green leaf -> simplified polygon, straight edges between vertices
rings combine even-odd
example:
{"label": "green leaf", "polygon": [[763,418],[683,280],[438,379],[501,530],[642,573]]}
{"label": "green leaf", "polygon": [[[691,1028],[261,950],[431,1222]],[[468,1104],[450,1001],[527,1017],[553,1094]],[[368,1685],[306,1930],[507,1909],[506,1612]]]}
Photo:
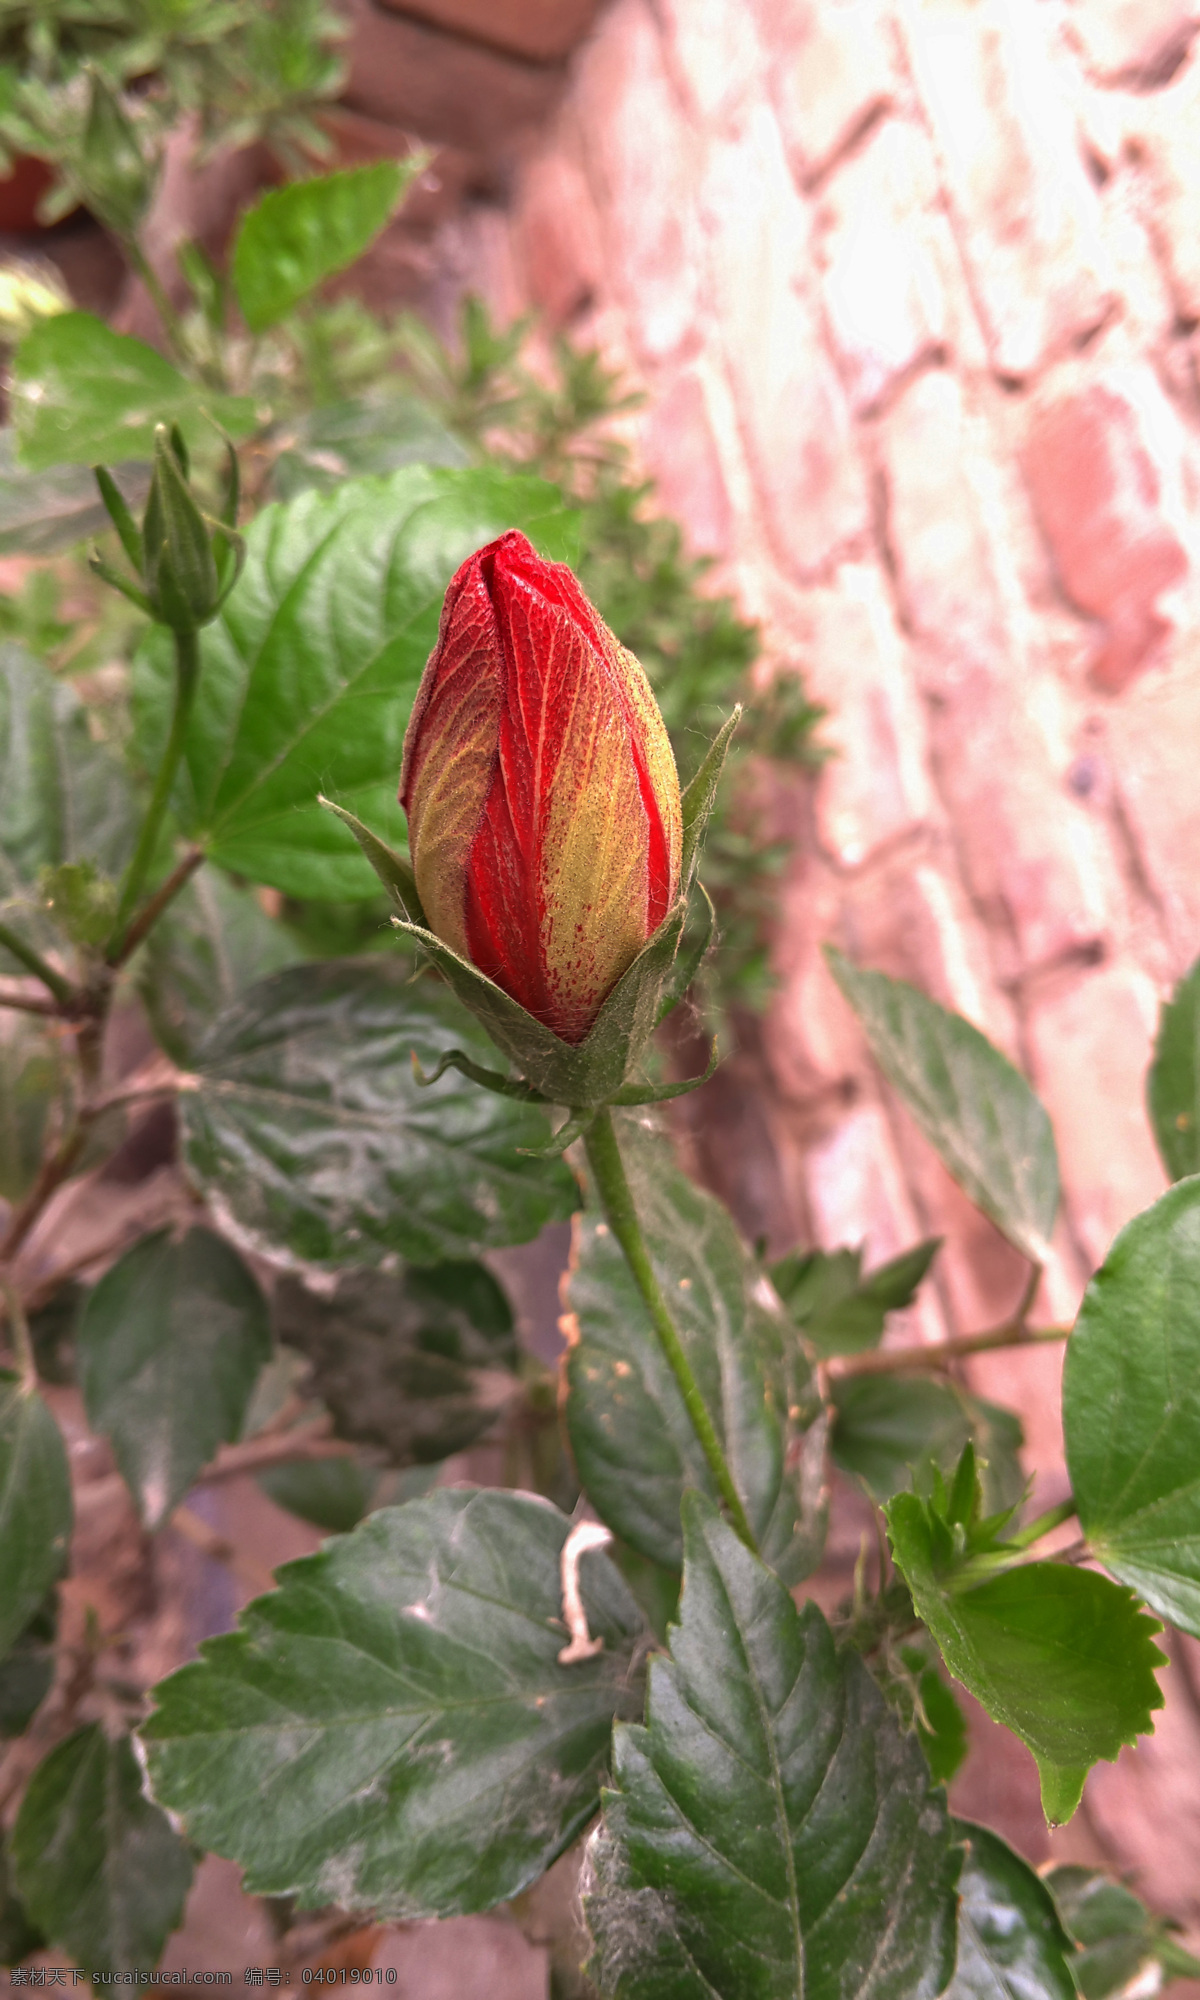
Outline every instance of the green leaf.
{"label": "green leaf", "polygon": [[517,1353],[511,1310],[503,1292],[487,1268],[477,1262],[450,1262],[397,1272],[342,1272],[332,1293],[311,1291],[295,1278],[282,1279],[273,1302],[279,1338],[309,1356],[313,1390],[333,1413],[337,1435],[382,1449],[392,1466],[436,1462],[472,1444],[514,1399]]}
{"label": "green leaf", "polygon": [[1032,1868],[992,1831],[958,1819],[952,1823],[955,1836],[967,1846],[959,1885],[960,1901],[957,1968],[944,2000],[1074,2000],[1075,1986],[1070,1965],[1076,1956],[1049,1892]]}
{"label": "green leaf", "polygon": [[[0,1037],[0,1197],[13,1204],[26,1194],[38,1173],[59,1100],[69,1101],[74,1082],[70,1050],[64,1048],[61,1026],[55,1022],[13,1012],[5,1016]],[[5,971],[16,968],[17,960],[0,947],[0,965]],[[29,924],[13,925],[29,935]]]}
{"label": "green leaf", "polygon": [[973,1440],[982,1463],[986,1510],[992,1513],[1021,1499],[1025,1483],[1018,1456],[1024,1438],[1020,1421],[1013,1413],[975,1398],[946,1380],[916,1374],[892,1376],[866,1374],[832,1381],[830,1393],[835,1415],[831,1433],[831,1456],[842,1470],[863,1480],[880,1503],[923,1479],[926,1469],[934,1463],[948,1473],[954,1468],[968,1439]]}
{"label": "green leaf", "polygon": [[0,1660],[10,1651],[65,1566],[73,1518],[70,1476],[61,1433],[42,1399],[11,1372],[0,1370]]}
{"label": "green leaf", "polygon": [[55,1644],[57,1625],[57,1598],[52,1590],[0,1664],[0,1739],[16,1737],[22,1734],[53,1683],[55,1672]]}
{"label": "green leaf", "polygon": [[90,1973],[125,1973],[154,1968],[168,1935],[180,1924],[192,1874],[191,1856],[163,1813],[143,1795],[141,1770],[127,1735],[112,1739],[95,1722],[75,1732],[46,1756],[31,1778],[15,1825],[12,1846],[18,1887],[32,1920]]}
{"label": "green leaf", "polygon": [[1063,1389],[1063,1418],[1067,1460],[1082,1528],[1096,1557],[1175,1625],[1200,1636],[1200,1176],[1181,1182],[1121,1230],[1087,1291],[1067,1347]]}
{"label": "green leaf", "polygon": [[924,1718],[916,1717],[916,1732],[935,1784],[948,1784],[962,1765],[968,1750],[968,1730],[965,1716],[957,1700],[934,1667],[928,1667],[919,1675],[918,1688]]}
{"label": "green leaf", "polygon": [[588,1969],[604,1994],[626,2000],[852,2000],[870,1994],[894,2000],[934,2000],[950,1975],[955,1949],[955,1883],[959,1866],[942,1793],[933,1789],[916,1739],[903,1733],[855,1652],[836,1653],[828,1626],[815,1603],[798,1611],[780,1581],[750,1554],[698,1493],[685,1501],[685,1570],[680,1623],[671,1633],[670,1656],[652,1660],[645,1726],[618,1726],[614,1735],[614,1790],[605,1794],[603,1826],[589,1847],[591,1885],[584,1912],[597,1949]]}
{"label": "green leaf", "polygon": [[256,1378],[272,1352],[267,1304],[252,1273],[232,1248],[208,1229],[194,1228],[177,1240],[167,1229],[145,1237],[111,1267],[89,1295],[77,1329],[76,1367],[90,1425],[109,1437],[119,1467],[148,1528],[161,1527],[221,1443],[237,1438]]}
{"label": "green leaf", "polygon": [[1153,1670],[1166,1661],[1152,1640],[1159,1627],[1124,1589],[1094,1572],[1051,1562],[1025,1563],[966,1589],[942,1556],[934,1518],[915,1494],[900,1494],[885,1509],[893,1555],[911,1591],[916,1611],[935,1638],[948,1668],[999,1722],[1017,1734],[1031,1749],[1039,1766],[1044,1810],[1051,1825],[1072,1817],[1089,1767],[1099,1759],[1115,1760],[1121,1748],[1152,1728],[1151,1712],[1163,1704]]}
{"label": "green leaf", "polygon": [[857,1015],[876,1061],[955,1180],[1010,1241],[1036,1264],[1046,1262],[1059,1199],[1058,1165],[1052,1130],[1046,1112],[1020,1073],[972,1025],[905,983],[879,973],[859,970],[831,947],[826,955],[839,987]]}
{"label": "green leaf", "polygon": [[250,398],[220,395],[190,382],[169,361],[138,339],[114,331],[89,312],[66,312],[41,321],[22,341],[14,357],[11,402],[21,462],[34,473],[62,464],[87,465],[153,458],[155,424],[179,424],[189,444],[210,441],[213,433],[204,413],[232,435],[243,436],[255,427],[255,410]]}
{"label": "green leaf", "polygon": [[[405,728],[424,664],[436,638],[441,601],[452,574],[471,552],[508,528],[521,527],[545,556],[574,554],[575,517],[564,512],[558,491],[541,480],[488,468],[457,470],[410,466],[385,479],[348,480],[329,495],[306,492],[287,504],[265,507],[246,530],[246,567],[221,615],[200,634],[202,672],[175,804],[186,827],[231,871],[305,899],[360,899],[376,893],[374,879],[351,834],[316,803],[322,791],[370,821],[393,846],[404,847],[404,820],[396,800]],[[135,662],[134,700],[139,752],[147,769],[156,768],[169,723],[175,676],[170,643],[154,633]]]}
{"label": "green leaf", "polygon": [[1085,2000],[1103,2000],[1126,1991],[1139,1976],[1154,1967],[1160,1975],[1152,1988],[1147,1981],[1146,1991],[1156,1990],[1171,1977],[1200,1978],[1200,1961],[1176,1943],[1169,1932],[1178,1927],[1152,1914],[1128,1887],[1091,1868],[1070,1864],[1053,1867],[1045,1877],[1045,1886],[1053,1898],[1064,1925],[1081,1950],[1071,1959],[1076,1983]]}
{"label": "green leaf", "polygon": [[[44,871],[87,860],[115,877],[128,859],[137,830],[137,809],[124,769],[111,752],[91,740],[86,712],[71,687],[15,644],[0,645],[0,796],[5,804],[0,819],[0,918],[42,954],[61,943],[39,881]],[[13,973],[25,969],[0,947],[0,972]]]}
{"label": "green leaf", "polygon": [[909,1307],[943,1240],[934,1237],[861,1277],[861,1250],[844,1248],[833,1252],[794,1253],[770,1267],[770,1276],[788,1313],[803,1330],[808,1343],[821,1358],[860,1351],[878,1345],[889,1312]]}
{"label": "green leaf", "polygon": [[495,1096],[451,1072],[428,1089],[416,1083],[412,1053],[428,1074],[448,1048],[465,1047],[483,1058],[492,1052],[480,1030],[439,985],[412,981],[403,964],[375,958],[296,967],[255,986],[220,1019],[198,1058],[199,1089],[183,1098],[186,1160],[197,1181],[227,1204],[240,1227],[262,1242],[313,1264],[379,1263],[394,1250],[417,1262],[437,1262],[532,1238],[547,1220],[565,1218],[577,1204],[576,1182],[561,1161],[523,1157],[519,1149],[546,1143],[550,1125],[538,1107]]}
{"label": "green leaf", "polygon": [[1175,1181],[1200,1172],[1200,959],[1176,986],[1169,1001],[1161,1007],[1153,1061],[1147,1077],[1147,1106],[1156,1143],[1168,1175]]}
{"label": "green leaf", "polygon": [[[91,468],[76,467],[31,472],[17,463],[15,431],[7,426],[0,430],[0,555],[20,554],[46,556],[58,553],[108,529],[109,523]],[[148,489],[147,469],[135,464],[113,467],[119,489],[129,505],[141,505]]]}
{"label": "green leaf", "polygon": [[257,1484],[275,1504],[329,1533],[347,1533],[369,1513],[380,1475],[349,1456],[280,1464],[257,1474]]}
{"label": "green leaf", "polygon": [[0,1966],[7,1967],[16,1965],[30,1953],[44,1946],[46,1941],[43,1935],[32,1922],[13,1885],[11,1863],[4,1847],[0,1843]]}
{"label": "green leaf", "polygon": [[[638,1141],[636,1124],[626,1119],[619,1128],[626,1168],[650,1258],[764,1557],[793,1582],[817,1565],[823,1542],[821,1434],[816,1433],[815,1493],[805,1493],[791,1460],[801,1454],[801,1429],[817,1415],[818,1404],[807,1362],[725,1207],[675,1168],[665,1145]],[[566,1427],[579,1477],[600,1517],[634,1550],[676,1572],[682,1562],[681,1500],[686,1487],[696,1487],[716,1501],[718,1491],[624,1255],[599,1211],[590,1207],[577,1223],[565,1302],[568,1312]]]}
{"label": "green leaf", "polygon": [[138,988],[160,1045],[177,1064],[188,1068],[215,1018],[253,983],[302,959],[303,953],[284,926],[267,916],[252,889],[236,887],[221,870],[205,867],[186,886],[154,928],[138,961]]}
{"label": "green leaf", "polygon": [[629,1673],[641,1619],[614,1566],[599,1553],[584,1556],[579,1574],[591,1632],[604,1637],[604,1651],[590,1660],[562,1667],[560,1550],[572,1524],[549,1503],[513,1493],[443,1488],[429,1497],[371,1515],[353,1534],[280,1571],[280,1589],[248,1607],[237,1633],[206,1642],[201,1657],[156,1688],[157,1710],[141,1731],[155,1794],[203,1847],[239,1861],[250,1893],[294,1895],[303,1908],[329,1903],[405,1919],[487,1909],[538,1878],[596,1812],[614,1715],[637,1713],[641,1696]]}
{"label": "green leaf", "polygon": [[258,334],[277,322],[328,277],[356,262],[388,222],[422,161],[416,156],[406,161],[386,160],[289,184],[266,193],[242,217],[232,251],[231,274],[241,313],[252,333]]}
{"label": "green leaf", "polygon": [[[469,453],[426,404],[413,397],[379,393],[372,396],[318,408],[289,423],[283,434],[285,441],[271,469],[271,497],[287,501],[308,488],[329,491],[346,478],[390,473],[410,464],[462,467],[469,463]],[[0,533],[3,525],[3,504],[0,498]]]}

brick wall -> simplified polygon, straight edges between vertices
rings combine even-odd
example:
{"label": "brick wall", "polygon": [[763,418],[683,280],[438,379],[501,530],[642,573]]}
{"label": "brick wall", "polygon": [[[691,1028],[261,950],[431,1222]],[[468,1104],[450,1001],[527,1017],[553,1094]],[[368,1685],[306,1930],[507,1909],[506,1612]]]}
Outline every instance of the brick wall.
{"label": "brick wall", "polygon": [[[724,1166],[724,1192],[780,1240],[865,1241],[872,1262],[927,1232],[948,1236],[939,1284],[918,1324],[925,1336],[988,1325],[1015,1302],[1021,1268],[878,1088],[856,1029],[819,958],[826,938],[963,1011],[1024,1066],[1053,1114],[1063,1164],[1064,1206],[1041,1306],[1066,1318],[1117,1228],[1165,1187],[1141,1105],[1158,999],[1200,951],[1200,391],[1200,22],[1200,11],[1171,0],[615,0],[576,59],[565,99],[517,173],[508,210],[478,223],[475,265],[502,310],[529,302],[622,361],[649,392],[637,443],[664,501],[765,631],[770,662],[801,664],[838,752],[809,800],[798,788],[780,802],[797,845],[776,952],[780,983],[759,1056],[742,1060],[741,1083],[760,1088],[752,1118],[776,1156],[771,1175]],[[1180,1645],[1156,1739],[1088,1783],[1085,1836],[1200,1923],[1200,1648]],[[1057,1412],[1060,1354],[980,1357],[974,1386],[1022,1407],[1043,1501],[1065,1490]],[[1050,1851],[1026,1779],[996,1749],[968,1804],[995,1810],[1031,1854]]]}

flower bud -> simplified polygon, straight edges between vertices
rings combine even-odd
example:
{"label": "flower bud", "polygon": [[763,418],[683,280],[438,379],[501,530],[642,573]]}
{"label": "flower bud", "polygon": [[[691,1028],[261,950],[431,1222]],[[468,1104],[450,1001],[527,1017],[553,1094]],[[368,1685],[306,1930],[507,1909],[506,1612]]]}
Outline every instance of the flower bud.
{"label": "flower bud", "polygon": [[678,776],[665,727],[640,663],[617,643],[566,566],[541,560],[524,535],[513,530],[474,554],[457,572],[446,594],[437,644],[427,663],[407,733],[400,790],[418,891],[430,929],[569,1044],[583,1042],[604,1000],[672,908],[679,889],[682,822]]}

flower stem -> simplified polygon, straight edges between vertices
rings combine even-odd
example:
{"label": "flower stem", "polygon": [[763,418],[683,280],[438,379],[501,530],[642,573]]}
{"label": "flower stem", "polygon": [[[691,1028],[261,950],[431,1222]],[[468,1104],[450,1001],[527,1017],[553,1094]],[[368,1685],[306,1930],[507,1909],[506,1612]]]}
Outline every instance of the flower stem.
{"label": "flower stem", "polygon": [[0,945],[21,963],[46,986],[61,1005],[69,1005],[75,996],[70,982],[55,970],[38,952],[28,945],[5,924],[0,924]]}
{"label": "flower stem", "polygon": [[623,1164],[610,1110],[599,1111],[585,1137],[586,1151],[607,1220],[625,1256],[678,1387],[694,1431],[736,1531],[747,1547],[757,1554],[757,1545],[711,1418],[669,1312],[650,1259]]}
{"label": "flower stem", "polygon": [[31,1394],[37,1387],[37,1368],[30,1331],[21,1298],[15,1287],[6,1277],[0,1281],[0,1294],[3,1298],[8,1320],[10,1345],[17,1363],[24,1393]]}
{"label": "flower stem", "polygon": [[173,634],[176,652],[176,684],[175,703],[170,732],[146,816],[122,888],[118,911],[107,954],[110,963],[121,962],[126,929],[136,906],[156,850],[178,767],[183,753],[198,678],[199,664],[198,638],[195,632],[177,632]]}

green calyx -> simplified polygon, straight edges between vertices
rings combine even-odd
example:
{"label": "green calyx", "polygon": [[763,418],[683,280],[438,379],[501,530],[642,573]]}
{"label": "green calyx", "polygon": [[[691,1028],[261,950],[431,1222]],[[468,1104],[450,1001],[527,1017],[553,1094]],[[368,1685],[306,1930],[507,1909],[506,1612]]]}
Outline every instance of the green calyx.
{"label": "green calyx", "polygon": [[[715,920],[711,901],[695,879],[697,858],[739,709],[725,724],[683,797],[683,847],[679,897],[665,919],[608,995],[586,1039],[576,1046],[566,1043],[428,928],[411,866],[346,810],[323,798],[320,802],[349,827],[397,909],[396,927],[420,946],[528,1085],[545,1101],[571,1107],[571,1126],[586,1129],[586,1116],[606,1105],[648,1103],[677,1094],[700,1083],[655,1088],[637,1083],[637,1068],[658,1023],[683,996],[711,942]],[[692,936],[682,950],[690,915]]]}
{"label": "green calyx", "polygon": [[156,429],[154,470],[141,528],[135,522],[111,475],[103,468],[95,468],[101,497],[137,579],[135,584],[115,571],[95,552],[91,558],[92,569],[159,623],[178,633],[193,633],[217,616],[237,579],[244,559],[244,545],[236,530],[239,484],[236,453],[227,439],[228,467],[225,501],[219,519],[202,512],[191,489],[188,451],[177,427]]}

